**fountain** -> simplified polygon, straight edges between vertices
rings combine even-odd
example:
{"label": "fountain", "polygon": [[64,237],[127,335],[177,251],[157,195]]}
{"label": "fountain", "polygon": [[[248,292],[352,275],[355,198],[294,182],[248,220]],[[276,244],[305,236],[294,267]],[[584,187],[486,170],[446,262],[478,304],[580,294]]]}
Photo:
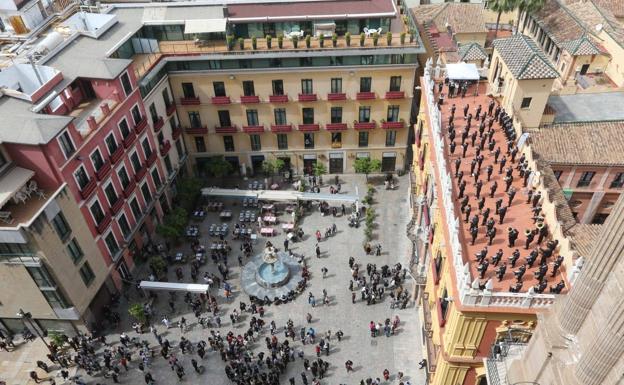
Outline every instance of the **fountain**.
{"label": "fountain", "polygon": [[270,242],[268,242],[262,253],[255,256],[243,267],[241,275],[241,285],[243,289],[247,294],[262,298],[267,297],[271,299],[282,296],[295,288],[300,280],[302,280],[301,275],[302,268],[288,253],[276,250]]}

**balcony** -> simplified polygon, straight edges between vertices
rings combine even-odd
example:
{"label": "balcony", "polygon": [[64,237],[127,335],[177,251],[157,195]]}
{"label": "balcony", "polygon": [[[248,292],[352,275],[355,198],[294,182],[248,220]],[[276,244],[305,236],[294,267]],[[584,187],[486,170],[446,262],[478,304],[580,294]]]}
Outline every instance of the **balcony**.
{"label": "balcony", "polygon": [[103,180],[108,174],[111,170],[111,163],[107,161],[96,171],[96,176],[99,181]]}
{"label": "balcony", "polygon": [[317,95],[315,94],[299,94],[298,97],[298,101],[301,102],[312,102],[317,101]]}
{"label": "balcony", "polygon": [[385,99],[391,100],[398,99],[403,99],[405,98],[405,94],[404,91],[387,91],[385,95]]}
{"label": "balcony", "polygon": [[216,96],[211,98],[211,104],[216,105],[226,105],[231,104],[231,101],[229,96]]}
{"label": "balcony", "polygon": [[346,97],[346,93],[329,93],[327,96],[327,100],[330,101],[342,101],[347,99]]}
{"label": "balcony", "polygon": [[253,95],[249,95],[251,96],[241,96],[240,99],[241,104],[255,104],[260,102],[260,100],[259,96]]}
{"label": "balcony", "polygon": [[325,129],[328,131],[342,131],[347,129],[347,124],[345,123],[329,123],[325,125]]}
{"label": "balcony", "polygon": [[227,133],[236,133],[237,131],[237,126],[233,125],[229,126],[215,126],[215,132],[218,133],[222,134]]}
{"label": "balcony", "polygon": [[108,213],[101,221],[96,227],[99,234],[103,234],[107,229],[108,228],[112,221],[112,217],[110,213]]}
{"label": "balcony", "polygon": [[142,166],[141,169],[139,169],[135,175],[135,180],[137,183],[141,181],[147,172],[147,168],[146,166]]}
{"label": "balcony", "polygon": [[117,146],[116,150],[110,155],[110,160],[112,164],[115,164],[123,157],[124,153],[124,148],[121,146]]}
{"label": "balcony", "polygon": [[154,132],[157,133],[161,130],[164,124],[164,120],[163,117],[159,117],[153,124]]}
{"label": "balcony", "polygon": [[176,110],[176,104],[174,103],[172,103],[167,106],[166,107],[166,114],[168,117],[172,115]]}
{"label": "balcony", "polygon": [[376,99],[376,94],[373,92],[358,92],[356,95],[356,99],[359,100],[371,100]]}
{"label": "balcony", "polygon": [[354,129],[359,130],[370,130],[375,129],[376,125],[376,122],[374,121],[370,121],[372,122],[354,122]]}
{"label": "balcony", "polygon": [[124,200],[118,197],[114,204],[111,207],[111,212],[115,215],[118,213],[123,206],[124,204]]}
{"label": "balcony", "polygon": [[189,127],[185,128],[186,133],[194,135],[203,135],[208,134],[208,130],[207,126],[203,126],[201,127]]}
{"label": "balcony", "polygon": [[164,141],[164,143],[160,145],[160,150],[159,148],[160,154],[160,155],[164,157],[169,151],[171,149],[171,145],[169,141],[167,140],[168,141]]}
{"label": "balcony", "polygon": [[157,153],[155,152],[151,152],[151,154],[147,157],[146,162],[148,166],[149,166],[153,165],[157,158]]}
{"label": "balcony", "polygon": [[269,102],[272,103],[284,103],[289,101],[287,93],[283,95],[270,95],[269,98]]}
{"label": "balcony", "polygon": [[278,133],[291,132],[292,130],[292,125],[290,124],[283,124],[279,125],[275,124],[272,124],[270,127],[271,132]]}
{"label": "balcony", "polygon": [[298,126],[298,130],[304,132],[306,132],[319,131],[320,127],[320,125],[318,124],[299,124]]}
{"label": "balcony", "polygon": [[135,181],[129,181],[129,183],[123,191],[123,194],[126,199],[127,199],[130,197],[136,186],[136,185]]}
{"label": "balcony", "polygon": [[123,144],[126,149],[130,147],[133,143],[137,136],[136,135],[134,132],[130,132],[123,140]]}
{"label": "balcony", "polygon": [[397,122],[382,122],[381,126],[382,126],[383,129],[400,129],[405,127],[405,122],[403,121],[399,121]]}
{"label": "balcony", "polygon": [[243,126],[243,132],[248,133],[261,133],[265,131],[265,129],[263,125],[256,125],[252,126]]}
{"label": "balcony", "polygon": [[183,105],[199,105],[200,103],[200,101],[199,97],[184,97],[180,99],[180,103]]}
{"label": "balcony", "polygon": [[181,135],[182,134],[182,130],[180,126],[177,126],[172,129],[172,138],[174,141],[178,139]]}
{"label": "balcony", "polygon": [[138,135],[147,127],[148,123],[148,122],[146,117],[143,117],[141,121],[136,124],[135,129],[136,134]]}
{"label": "balcony", "polygon": [[[424,327],[426,331],[425,339],[425,343],[427,352],[427,361],[428,369],[427,367],[429,373],[435,373],[437,366],[437,361],[440,347],[433,342],[433,333],[431,330],[431,324],[427,325],[428,319],[431,323],[431,312],[429,306],[429,302],[426,300],[422,307],[424,313],[425,325]],[[426,329],[429,327],[429,330]]]}
{"label": "balcony", "polygon": [[97,185],[95,178],[91,178],[89,181],[80,192],[82,198],[85,200],[89,198],[95,190]]}

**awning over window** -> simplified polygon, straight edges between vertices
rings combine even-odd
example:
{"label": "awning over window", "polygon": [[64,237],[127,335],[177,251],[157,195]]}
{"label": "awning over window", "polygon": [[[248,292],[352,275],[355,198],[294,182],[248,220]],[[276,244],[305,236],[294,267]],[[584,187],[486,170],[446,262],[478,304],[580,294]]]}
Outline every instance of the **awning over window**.
{"label": "awning over window", "polygon": [[184,33],[187,34],[205,33],[220,32],[226,32],[226,19],[199,19],[197,20],[186,20]]}

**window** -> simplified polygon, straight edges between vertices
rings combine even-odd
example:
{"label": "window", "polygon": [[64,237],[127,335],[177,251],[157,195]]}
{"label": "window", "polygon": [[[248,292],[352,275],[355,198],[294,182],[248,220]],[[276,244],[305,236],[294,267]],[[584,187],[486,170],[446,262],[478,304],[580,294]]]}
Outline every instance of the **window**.
{"label": "window", "polygon": [[331,81],[331,93],[342,93],[342,78],[332,78]]}
{"label": "window", "polygon": [[559,181],[562,174],[562,171],[560,170],[553,170],[556,180]]}
{"label": "window", "polygon": [[136,221],[137,221],[141,218],[142,214],[138,201],[135,196],[130,202],[130,206],[134,216],[135,216]]}
{"label": "window", "polygon": [[104,189],[104,191],[110,205],[111,206],[115,204],[117,202],[118,198],[117,194],[114,187],[112,183],[109,183]]}
{"label": "window", "polygon": [[521,106],[522,109],[526,109],[529,108],[531,103],[532,99],[531,97],[527,97],[522,99]]}
{"label": "window", "polygon": [[276,108],[274,110],[275,124],[278,125],[283,125],[287,124],[286,121],[286,109],[284,108]]}
{"label": "window", "polygon": [[155,185],[156,189],[158,189],[162,186],[162,182],[157,168],[154,168],[151,173],[154,185]]}
{"label": "window", "polygon": [[105,216],[100,204],[96,199],[90,207],[90,211],[93,217],[96,224],[97,225],[98,225],[104,220]]}
{"label": "window", "polygon": [[116,255],[119,251],[119,247],[114,235],[111,231],[105,238],[105,242],[109,251],[112,256]]}
{"label": "window", "polygon": [[359,109],[359,122],[370,122],[370,106],[360,106]]}
{"label": "window", "polygon": [[368,147],[368,145],[369,133],[365,131],[360,131],[358,134],[358,147]]}
{"label": "window", "polygon": [[130,235],[132,231],[130,226],[124,213],[119,217],[118,221],[119,227],[123,236],[127,239]]}
{"label": "window", "polygon": [[230,114],[228,110],[220,110],[219,109],[218,114],[220,125],[222,127],[231,127],[231,125]]}
{"label": "window", "polygon": [[191,83],[182,83],[182,87],[184,98],[196,98],[196,97],[193,84]]}
{"label": "window", "polygon": [[155,104],[156,103],[151,103],[149,107],[150,116],[152,120],[152,124],[153,122],[155,124],[159,119]]}
{"label": "window", "polygon": [[142,167],[141,163],[138,156],[137,152],[135,151],[130,157],[131,165],[132,163],[134,173],[136,174]]}
{"label": "window", "polygon": [[589,186],[596,172],[590,171],[586,172],[583,172],[579,181],[577,185],[577,187],[584,187]]}
{"label": "window", "polygon": [[132,91],[132,85],[127,71],[121,77],[121,81],[125,95],[128,96]]}
{"label": "window", "polygon": [[171,101],[168,88],[164,88],[166,89],[163,89],[162,94],[164,104],[167,109],[171,106]]}
{"label": "window", "polygon": [[130,182],[130,180],[126,169],[124,165],[118,170],[117,174],[119,178],[121,185],[124,190],[129,186]]}
{"label": "window", "polygon": [[312,133],[304,133],[304,148],[309,149],[313,149],[314,147],[314,134]]}
{"label": "window", "polygon": [[68,237],[71,232],[71,229],[64,216],[62,213],[58,213],[52,220],[52,225],[60,239],[64,241]]}
{"label": "window", "polygon": [[224,82],[218,81],[217,82],[213,82],[213,86],[214,92],[216,97],[222,97],[226,96],[226,92]]}
{"label": "window", "polygon": [[399,120],[399,106],[397,105],[389,105],[387,111],[387,121],[390,122],[398,122]]}
{"label": "window", "polygon": [[361,77],[360,80],[360,92],[371,92],[372,82],[372,78],[370,77]]}
{"label": "window", "polygon": [[66,130],[59,136],[58,140],[61,148],[66,159],[68,159],[75,151],[75,147],[69,133],[70,132]]}
{"label": "window", "polygon": [[142,142],[142,147],[146,158],[148,158],[152,155],[152,151],[151,146],[148,139],[146,138],[144,138]]}
{"label": "window", "polygon": [[91,154],[90,158],[92,162],[94,168],[97,172],[104,165],[104,161],[101,154],[99,149],[97,149]]}
{"label": "window", "polygon": [[314,109],[312,108],[303,108],[302,110],[303,120],[303,124],[314,124]]}
{"label": "window", "polygon": [[243,86],[243,90],[244,96],[255,96],[255,92],[254,83],[253,81],[244,81],[242,82]]}
{"label": "window", "polygon": [[301,80],[302,94],[313,94],[313,83],[312,79],[303,79]]}
{"label": "window", "polygon": [[195,141],[195,145],[197,153],[198,152],[206,152],[206,148],[205,141],[203,136],[197,136],[193,138],[196,140]]}
{"label": "window", "polygon": [[331,144],[332,148],[341,148],[342,146],[342,133],[338,132],[339,133],[331,133]]}
{"label": "window", "polygon": [[117,149],[117,145],[116,140],[113,134],[111,132],[111,134],[107,136],[105,140],[109,155],[112,155]]}
{"label": "window", "polygon": [[261,142],[260,135],[256,134],[251,134],[250,136],[251,150],[254,151],[260,151],[261,149]]}
{"label": "window", "polygon": [[130,133],[130,129],[126,119],[124,117],[119,123],[118,125],[123,139],[127,138]]}
{"label": "window", "polygon": [[283,150],[287,150],[288,148],[288,139],[287,134],[282,134],[277,134],[277,139],[278,149]]}
{"label": "window", "polygon": [[621,173],[616,174],[616,176],[613,180],[610,185],[610,188],[622,188],[624,185],[624,174],[623,172],[619,172]]}
{"label": "window", "polygon": [[0,243],[0,254],[22,254],[33,253],[32,248],[28,244],[14,243]]}
{"label": "window", "polygon": [[342,107],[332,107],[331,110],[331,123],[342,123]]}
{"label": "window", "polygon": [[235,150],[233,138],[233,136],[229,135],[225,135],[224,137],[223,135],[224,149],[227,152],[234,152]]}
{"label": "window", "polygon": [[401,76],[391,76],[390,81],[390,86],[389,91],[392,92],[397,92],[401,90]]}
{"label": "window", "polygon": [[84,254],[76,238],[72,238],[72,239],[67,245],[67,249],[68,253],[74,264],[76,264],[83,258]]}
{"label": "window", "polygon": [[201,128],[202,126],[201,122],[200,113],[197,111],[189,111],[188,114],[191,129],[192,128]]}
{"label": "window", "polygon": [[594,224],[604,224],[609,214],[605,213],[597,213],[593,218],[591,223]]}
{"label": "window", "polygon": [[164,158],[164,162],[166,167],[167,173],[168,175],[172,174],[173,170],[173,169],[169,155],[168,153]]}
{"label": "window", "polygon": [[257,126],[259,125],[258,116],[258,111],[254,109],[252,110],[247,110],[246,112],[247,118],[247,122],[249,126]]}
{"label": "window", "polygon": [[141,189],[142,195],[146,204],[149,204],[152,200],[151,191],[150,193],[149,187],[147,183],[144,183],[141,187]]}
{"label": "window", "polygon": [[184,151],[183,145],[180,139],[179,139],[175,141],[176,147],[176,148],[178,155],[179,160],[180,160],[186,155]]}
{"label": "window", "polygon": [[386,146],[389,147],[395,146],[396,140],[396,136],[397,132],[393,130],[389,131],[386,131]]}
{"label": "window", "polygon": [[84,283],[87,287],[92,283],[95,278],[95,275],[89,265],[88,262],[85,262],[79,271],[82,279]]}
{"label": "window", "polygon": [[41,292],[46,299],[50,306],[54,309],[61,309],[68,308],[69,305],[63,296],[58,291],[54,290],[42,290]]}
{"label": "window", "polygon": [[143,118],[142,117],[139,107],[136,104],[132,109],[131,111],[133,119],[135,126],[139,124]]}
{"label": "window", "polygon": [[283,80],[274,80],[273,79],[272,84],[273,95],[284,95],[284,93]]}
{"label": "window", "polygon": [[45,266],[27,266],[26,268],[35,282],[39,288],[46,289],[50,289],[55,290],[56,284],[53,279],[50,275]]}
{"label": "window", "polygon": [[81,166],[74,172],[74,176],[78,185],[81,191],[82,190],[83,190],[89,182],[90,180],[83,166]]}

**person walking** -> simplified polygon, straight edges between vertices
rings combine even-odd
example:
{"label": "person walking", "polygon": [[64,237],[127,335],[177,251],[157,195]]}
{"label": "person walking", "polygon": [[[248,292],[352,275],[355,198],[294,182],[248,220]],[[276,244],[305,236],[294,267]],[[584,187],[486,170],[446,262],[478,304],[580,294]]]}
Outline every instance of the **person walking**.
{"label": "person walking", "polygon": [[317,258],[320,258],[321,252],[318,242],[315,247],[315,250]]}
{"label": "person walking", "polygon": [[285,239],[283,243],[284,245],[284,251],[286,251],[287,253],[288,249],[289,243],[288,239]]}
{"label": "person walking", "polygon": [[353,362],[351,360],[347,360],[345,363],[345,367],[347,372],[348,373],[353,371]]}
{"label": "person walking", "polygon": [[328,271],[329,270],[325,267],[322,267],[321,270],[323,279],[326,278]]}

